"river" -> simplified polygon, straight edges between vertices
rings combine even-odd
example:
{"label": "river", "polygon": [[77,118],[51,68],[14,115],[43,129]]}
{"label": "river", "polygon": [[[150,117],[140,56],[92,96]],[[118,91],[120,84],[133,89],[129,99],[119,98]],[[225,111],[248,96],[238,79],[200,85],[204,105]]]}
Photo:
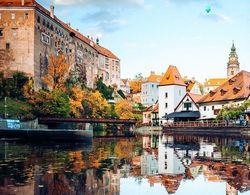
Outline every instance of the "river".
{"label": "river", "polygon": [[84,144],[64,144],[48,142],[37,144],[11,140],[8,141],[4,140],[0,141],[0,195],[8,195],[30,195],[34,194],[39,195],[51,194],[56,195],[72,195],[77,194],[92,195],[116,195],[120,194],[125,195],[163,195],[167,194],[186,195],[231,195],[242,194],[246,195],[250,194],[250,158],[248,144],[248,140],[240,138],[204,137],[188,136],[154,135],[146,135],[133,138],[122,138],[116,139],[98,138],[94,138],[92,143]]}

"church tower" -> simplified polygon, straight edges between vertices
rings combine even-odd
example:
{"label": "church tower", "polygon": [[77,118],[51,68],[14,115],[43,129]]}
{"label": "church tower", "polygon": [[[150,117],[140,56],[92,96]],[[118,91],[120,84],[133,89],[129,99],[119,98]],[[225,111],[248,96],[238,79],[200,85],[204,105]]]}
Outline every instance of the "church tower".
{"label": "church tower", "polygon": [[229,55],[229,60],[227,64],[227,77],[229,78],[235,75],[240,72],[240,66],[239,66],[240,64],[238,60],[238,56],[236,52],[236,47],[235,49],[234,41],[231,48],[231,51]]}

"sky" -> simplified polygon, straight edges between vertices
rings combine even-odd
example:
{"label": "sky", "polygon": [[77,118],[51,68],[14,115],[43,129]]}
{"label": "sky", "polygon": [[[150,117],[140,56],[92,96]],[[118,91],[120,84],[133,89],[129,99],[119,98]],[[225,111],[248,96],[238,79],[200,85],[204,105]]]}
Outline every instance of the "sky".
{"label": "sky", "polygon": [[[177,66],[182,76],[194,77],[202,83],[206,78],[226,77],[226,71],[229,54],[233,39],[235,44],[239,58],[241,70],[245,70],[250,71],[250,0],[54,0],[55,6],[55,14],[66,23],[70,22],[72,27],[79,30],[82,34],[100,38],[100,44],[111,50],[116,55],[121,59],[121,74],[122,78],[133,78],[136,74],[141,73],[145,76],[149,75],[151,70],[159,74],[165,72],[169,65],[173,65]],[[47,8],[49,8],[50,0],[36,0]],[[211,10],[209,14],[205,10],[207,6],[211,6]]]}

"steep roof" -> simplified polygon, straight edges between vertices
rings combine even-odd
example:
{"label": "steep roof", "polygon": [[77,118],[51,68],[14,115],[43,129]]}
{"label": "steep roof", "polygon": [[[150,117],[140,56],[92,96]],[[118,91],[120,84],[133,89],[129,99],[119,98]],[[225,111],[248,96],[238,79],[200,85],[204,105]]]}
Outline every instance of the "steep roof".
{"label": "steep roof", "polygon": [[177,85],[186,86],[186,85],[179,72],[176,66],[174,66],[170,65],[167,70],[161,81],[159,85],[161,86],[170,85]]}
{"label": "steep roof", "polygon": [[204,83],[204,86],[219,86],[226,82],[228,79],[226,78],[212,78],[208,80]]}
{"label": "steep roof", "polygon": [[188,93],[187,93],[191,98],[194,102],[195,103],[196,103],[200,100],[202,100],[200,99],[204,96],[198,94]]}
{"label": "steep roof", "polygon": [[[55,16],[54,17],[53,19],[74,35],[76,37],[84,42],[94,49],[99,53],[107,57],[118,60],[120,59],[116,56],[109,50],[97,44],[93,41],[72,28],[67,24],[65,23]],[[48,16],[50,17],[50,11],[49,11],[37,2],[34,0],[25,0],[24,3],[24,7],[34,7],[38,9]],[[1,0],[0,2],[0,6],[6,6],[10,7],[13,6],[15,7],[22,6],[22,1],[20,0]]]}
{"label": "steep roof", "polygon": [[226,101],[231,100],[246,99],[249,97],[250,93],[250,72],[245,71],[241,71],[233,77],[220,86],[215,89],[216,90],[211,91],[201,99],[198,103],[211,102]]}
{"label": "steep roof", "polygon": [[161,75],[151,74],[146,80],[145,82],[151,82],[156,83],[160,83],[161,80],[163,76]]}

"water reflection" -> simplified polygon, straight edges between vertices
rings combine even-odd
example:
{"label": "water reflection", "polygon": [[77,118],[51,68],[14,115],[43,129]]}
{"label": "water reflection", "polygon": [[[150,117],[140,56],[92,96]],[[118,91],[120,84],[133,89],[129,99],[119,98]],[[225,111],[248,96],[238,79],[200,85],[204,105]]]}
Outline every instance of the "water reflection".
{"label": "water reflection", "polygon": [[249,153],[248,140],[227,138],[184,136],[151,135],[128,139],[94,139],[93,144],[68,144],[48,143],[44,144],[24,143],[5,141],[0,141],[0,194],[35,194],[39,195],[48,194],[85,194],[90,195],[95,194],[99,195],[108,194],[166,194],[170,193],[181,194],[199,194],[205,190],[204,194],[250,194],[250,172],[249,168],[250,158]]}

